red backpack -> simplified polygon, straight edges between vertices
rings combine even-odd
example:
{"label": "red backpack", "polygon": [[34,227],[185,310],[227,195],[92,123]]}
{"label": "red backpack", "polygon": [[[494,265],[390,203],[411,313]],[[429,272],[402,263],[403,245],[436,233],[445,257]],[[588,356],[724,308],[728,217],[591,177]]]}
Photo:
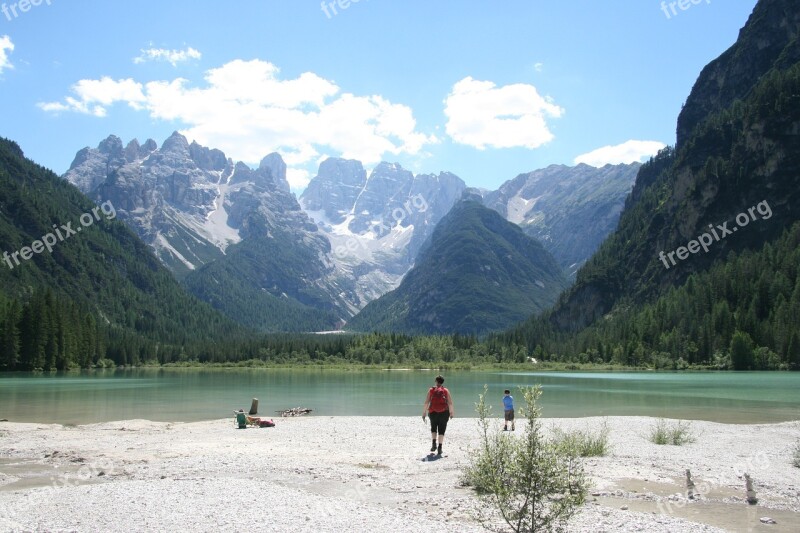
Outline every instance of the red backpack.
{"label": "red backpack", "polygon": [[429,392],[430,398],[430,403],[429,412],[444,412],[448,410],[448,391],[443,387],[431,387]]}

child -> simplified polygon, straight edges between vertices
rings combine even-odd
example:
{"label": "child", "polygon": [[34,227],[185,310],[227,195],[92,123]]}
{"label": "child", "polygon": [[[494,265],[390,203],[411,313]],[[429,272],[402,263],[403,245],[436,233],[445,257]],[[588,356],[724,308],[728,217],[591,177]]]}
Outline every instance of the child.
{"label": "child", "polygon": [[508,422],[510,421],[512,426],[511,431],[515,431],[514,411],[513,396],[510,395],[510,390],[506,389],[504,392],[503,402],[504,406],[504,431],[508,431]]}

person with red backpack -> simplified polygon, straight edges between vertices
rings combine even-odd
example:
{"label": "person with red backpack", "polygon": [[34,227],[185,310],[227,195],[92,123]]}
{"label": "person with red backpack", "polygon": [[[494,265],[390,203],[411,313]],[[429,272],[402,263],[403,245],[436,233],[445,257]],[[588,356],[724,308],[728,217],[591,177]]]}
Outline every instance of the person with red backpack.
{"label": "person with red backpack", "polygon": [[[448,389],[443,386],[444,378],[440,375],[435,378],[436,385],[430,388],[427,395],[424,403],[422,419],[425,421],[427,415],[430,419],[432,443],[431,452],[437,451],[438,456],[442,456],[442,448],[446,427],[449,419],[454,417],[454,409],[451,395]],[[438,435],[438,452],[437,449],[437,433]]]}

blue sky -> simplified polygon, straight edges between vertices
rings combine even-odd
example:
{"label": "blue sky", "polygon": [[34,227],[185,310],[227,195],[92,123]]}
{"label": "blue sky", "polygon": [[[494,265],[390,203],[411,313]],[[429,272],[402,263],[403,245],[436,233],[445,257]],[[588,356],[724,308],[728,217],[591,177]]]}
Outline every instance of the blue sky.
{"label": "blue sky", "polygon": [[76,152],[114,133],[125,141],[152,138],[160,143],[176,129],[203,145],[222,149],[230,157],[253,165],[270,152],[279,151],[288,162],[290,184],[299,192],[326,156],[360,158],[368,169],[383,159],[419,172],[453,171],[471,186],[494,188],[519,174],[556,163],[588,162],[595,165],[637,159],[674,140],[677,115],[702,67],[733,44],[756,1],[687,0],[663,3],[659,0],[577,1],[468,1],[394,0],[326,1],[324,10],[319,0],[159,1],[39,0],[36,6],[21,0],[0,0],[0,111],[0,135],[18,141],[27,156],[59,173],[66,171]]}

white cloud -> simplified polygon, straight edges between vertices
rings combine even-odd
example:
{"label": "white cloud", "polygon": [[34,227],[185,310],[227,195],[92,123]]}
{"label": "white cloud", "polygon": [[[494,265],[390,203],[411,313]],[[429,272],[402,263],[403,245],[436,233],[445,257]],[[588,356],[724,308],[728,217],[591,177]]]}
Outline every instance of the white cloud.
{"label": "white cloud", "polygon": [[13,66],[8,58],[8,54],[13,51],[15,47],[9,36],[5,35],[0,38],[0,74],[5,69],[9,69],[13,68]]}
{"label": "white cloud", "polygon": [[[176,122],[185,126],[181,133],[203,145],[219,148],[234,159],[256,164],[266,154],[276,151],[282,154],[289,166],[297,168],[313,163],[323,153],[334,153],[345,157],[359,159],[366,164],[380,162],[385,154],[416,154],[427,144],[437,142],[436,138],[419,132],[411,109],[404,105],[392,103],[380,96],[359,96],[341,92],[336,84],[313,73],[304,73],[294,79],[281,79],[276,65],[260,60],[236,60],[206,72],[204,86],[194,86],[189,80],[178,78],[168,81],[154,81],[142,84],[131,80],[83,80],[71,88],[75,96],[68,96],[64,101],[38,104],[46,111],[71,111],[103,116],[108,105],[121,100],[135,109],[145,109],[151,118]],[[86,88],[102,82],[107,85],[116,84],[119,98],[101,97]],[[296,169],[292,179],[299,184],[305,179]]]}
{"label": "white cloud", "polygon": [[599,168],[608,164],[617,164],[637,162],[641,162],[656,154],[660,150],[667,146],[663,143],[658,141],[644,141],[631,140],[615,146],[606,146],[581,155],[575,158],[574,163],[578,164],[582,163]]}
{"label": "white cloud", "polygon": [[201,59],[202,55],[198,50],[189,47],[184,50],[174,50],[151,48],[141,50],[141,55],[133,59],[134,63],[139,64],[151,61],[157,62],[162,61],[168,62],[175,66],[179,63],[187,61],[191,59]]}
{"label": "white cloud", "polygon": [[99,80],[81,80],[72,87],[72,91],[77,97],[67,96],[64,102],[39,103],[38,106],[45,111],[54,112],[72,111],[102,117],[106,116],[108,107],[118,102],[126,103],[136,110],[141,110],[146,99],[142,90],[143,86],[132,79],[114,80],[108,77],[104,77]]}
{"label": "white cloud", "polygon": [[301,190],[306,188],[309,183],[311,178],[310,174],[308,170],[288,167],[286,178],[292,190]]}
{"label": "white cloud", "polygon": [[522,147],[534,149],[550,141],[554,137],[547,124],[547,118],[558,118],[564,113],[563,109],[555,104],[548,98],[542,97],[533,85],[515,84],[498,87],[492,82],[476,80],[468,76],[456,83],[445,101],[445,114],[448,120],[446,127],[447,134],[456,142],[482,150],[487,147],[502,148]]}
{"label": "white cloud", "polygon": [[534,70],[537,72],[542,72],[544,67],[543,63],[539,62],[536,62],[534,66]]}

